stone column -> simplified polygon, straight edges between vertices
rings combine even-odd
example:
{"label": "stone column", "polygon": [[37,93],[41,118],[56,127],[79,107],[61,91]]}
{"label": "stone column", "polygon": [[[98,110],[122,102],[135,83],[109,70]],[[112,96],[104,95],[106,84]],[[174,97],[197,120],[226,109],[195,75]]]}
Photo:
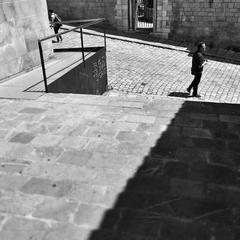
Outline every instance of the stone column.
{"label": "stone column", "polygon": [[168,39],[168,36],[170,32],[170,17],[172,9],[171,1],[169,0],[155,0],[154,6],[156,10],[155,17],[154,16],[155,24],[153,31],[153,35],[158,36],[161,38]]}
{"label": "stone column", "polygon": [[117,0],[116,6],[115,8],[115,12],[116,28],[121,31],[127,31],[129,28],[129,14],[128,9],[129,11],[128,4],[128,0]]}

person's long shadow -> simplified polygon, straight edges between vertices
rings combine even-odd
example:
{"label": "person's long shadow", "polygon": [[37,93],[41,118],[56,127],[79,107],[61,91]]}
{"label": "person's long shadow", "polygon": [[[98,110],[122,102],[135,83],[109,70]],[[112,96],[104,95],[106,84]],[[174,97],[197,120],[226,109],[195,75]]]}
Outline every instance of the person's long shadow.
{"label": "person's long shadow", "polygon": [[168,94],[168,96],[173,97],[188,98],[192,97],[189,93],[185,92],[172,92]]}
{"label": "person's long shadow", "polygon": [[186,101],[164,133],[158,140],[132,178],[128,180],[125,189],[119,195],[113,208],[106,211],[99,228],[93,231],[89,240],[146,240],[174,240],[178,239],[191,240],[213,240],[224,239],[233,240],[240,239],[240,184],[239,180],[240,152],[240,105],[208,103]]}

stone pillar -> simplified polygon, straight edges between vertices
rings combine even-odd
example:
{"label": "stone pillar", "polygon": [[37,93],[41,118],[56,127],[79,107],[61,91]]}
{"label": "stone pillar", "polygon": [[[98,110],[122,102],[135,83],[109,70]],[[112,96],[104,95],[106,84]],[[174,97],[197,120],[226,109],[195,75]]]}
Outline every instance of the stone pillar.
{"label": "stone pillar", "polygon": [[169,0],[155,0],[155,6],[154,6],[156,10],[155,17],[154,16],[155,23],[153,35],[155,35],[161,38],[168,39],[168,36],[170,32],[170,17],[172,13],[172,8],[171,1]]}
{"label": "stone pillar", "polygon": [[128,1],[130,0],[117,0],[117,2],[115,8],[115,12],[116,28],[121,31],[128,31],[129,29],[129,10]]}
{"label": "stone pillar", "polygon": [[[50,34],[53,31],[50,31],[49,24],[46,0],[2,0],[0,3],[0,70],[0,81],[16,74],[22,71],[31,69],[40,63],[38,44],[37,40]],[[50,41],[43,43],[43,48],[45,52],[45,56],[52,53],[52,45]]]}

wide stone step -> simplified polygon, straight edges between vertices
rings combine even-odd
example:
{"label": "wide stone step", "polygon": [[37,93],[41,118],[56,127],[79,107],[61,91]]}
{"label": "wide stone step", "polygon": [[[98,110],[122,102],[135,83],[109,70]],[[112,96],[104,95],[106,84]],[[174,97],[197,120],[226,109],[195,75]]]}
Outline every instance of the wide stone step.
{"label": "wide stone step", "polygon": [[[182,239],[187,240],[233,240],[240,239],[240,181],[239,177],[240,157],[240,110],[238,105],[191,102],[185,102],[175,115],[169,122],[165,132],[160,132],[157,140],[134,175],[129,179],[125,188],[118,196],[112,209],[107,211],[99,229],[110,234],[107,239],[170,240]],[[152,104],[148,111],[152,109],[157,113],[160,106]],[[159,112],[162,118],[169,107],[162,104],[164,111]],[[159,125],[161,122],[159,116]]]}
{"label": "wide stone step", "polygon": [[[142,240],[165,239],[173,240],[177,239],[192,240],[220,239],[233,240],[238,239],[240,235],[240,229],[238,224],[239,220],[234,218],[235,214],[234,210],[230,211],[219,210],[212,213],[218,221],[211,221],[215,218],[210,215],[204,214],[194,218],[186,218],[175,216],[171,216],[143,210],[125,209],[119,209],[115,208],[114,210],[110,210],[106,212],[105,217],[106,221],[103,221],[99,229],[93,232],[91,240],[106,239],[125,239]],[[189,202],[184,203],[189,205]],[[226,221],[222,220],[226,219]]]}
{"label": "wide stone step", "polygon": [[185,164],[187,163],[172,161],[174,162],[169,162],[164,166],[163,173],[171,177],[178,177],[182,178],[195,180],[203,182],[228,185],[240,187],[240,173],[226,166],[220,165],[207,164],[199,163]]}
{"label": "wide stone step", "polygon": [[168,158],[160,156],[153,157],[147,157],[144,162],[139,168],[136,174],[134,179],[145,177],[145,178],[160,177],[162,182],[164,179],[178,177],[182,178],[189,179],[210,183],[229,185],[237,187],[240,186],[240,173],[238,169],[233,165],[229,165],[222,163],[217,163],[205,161],[198,161],[182,159],[174,158]]}
{"label": "wide stone step", "polygon": [[240,164],[239,160],[240,154],[240,143],[239,139],[215,138],[192,137],[186,136],[181,136],[175,135],[175,137],[167,133],[165,133],[156,143],[154,147],[151,150],[150,156],[155,157],[162,157],[175,158],[181,161],[186,162],[204,162],[219,163],[234,167],[238,169]]}
{"label": "wide stone step", "polygon": [[[199,219],[203,218],[207,219],[207,216],[211,216],[220,213],[225,212],[223,213],[229,212],[230,208],[224,203],[219,203],[215,201],[211,200],[204,200],[193,198],[181,196],[176,196],[162,192],[163,193],[153,194],[138,193],[132,192],[127,192],[121,194],[114,208],[132,209],[144,211],[151,213],[160,214],[166,216],[172,216],[180,218],[191,219]],[[218,222],[217,218],[214,222]]]}

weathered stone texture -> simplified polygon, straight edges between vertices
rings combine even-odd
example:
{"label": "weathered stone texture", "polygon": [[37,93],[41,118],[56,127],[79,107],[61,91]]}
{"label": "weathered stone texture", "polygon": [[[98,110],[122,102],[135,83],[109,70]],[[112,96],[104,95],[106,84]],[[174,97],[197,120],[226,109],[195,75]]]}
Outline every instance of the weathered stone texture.
{"label": "weathered stone texture", "polygon": [[240,39],[240,15],[239,0],[217,0],[213,1],[199,0],[168,0],[169,7],[167,12],[168,22],[170,26],[170,31],[169,36],[179,40],[190,40],[195,41],[200,40],[204,40],[212,47],[220,47],[235,50],[240,47],[239,43]]}
{"label": "weathered stone texture", "polygon": [[73,0],[47,0],[48,5],[49,9],[55,9],[62,18],[66,20],[92,19],[99,18],[106,18],[111,24],[115,25],[115,8],[116,0],[83,0],[79,1]]}
{"label": "weathered stone texture", "polygon": [[[240,13],[239,0],[156,0],[154,5],[156,9],[154,17],[153,31],[155,35],[161,38],[170,38],[181,41],[194,42],[200,40],[205,40],[210,47],[221,48],[225,48],[229,50],[239,50],[240,34]],[[81,1],[71,0],[70,1],[64,0],[59,1],[55,0],[47,0],[49,8],[55,9],[66,19],[104,18],[108,20],[110,24],[120,30],[126,31],[130,29],[132,20],[130,14],[131,10],[129,9],[130,1],[124,0],[85,0]]]}
{"label": "weathered stone texture", "polygon": [[[4,0],[0,2],[0,63],[1,67],[0,72],[0,80],[25,70],[27,70],[39,64],[40,60],[37,39],[41,38],[49,34],[46,0],[37,1],[31,0],[11,0],[13,1]],[[51,43],[44,43],[44,49],[47,56],[51,51]]]}

